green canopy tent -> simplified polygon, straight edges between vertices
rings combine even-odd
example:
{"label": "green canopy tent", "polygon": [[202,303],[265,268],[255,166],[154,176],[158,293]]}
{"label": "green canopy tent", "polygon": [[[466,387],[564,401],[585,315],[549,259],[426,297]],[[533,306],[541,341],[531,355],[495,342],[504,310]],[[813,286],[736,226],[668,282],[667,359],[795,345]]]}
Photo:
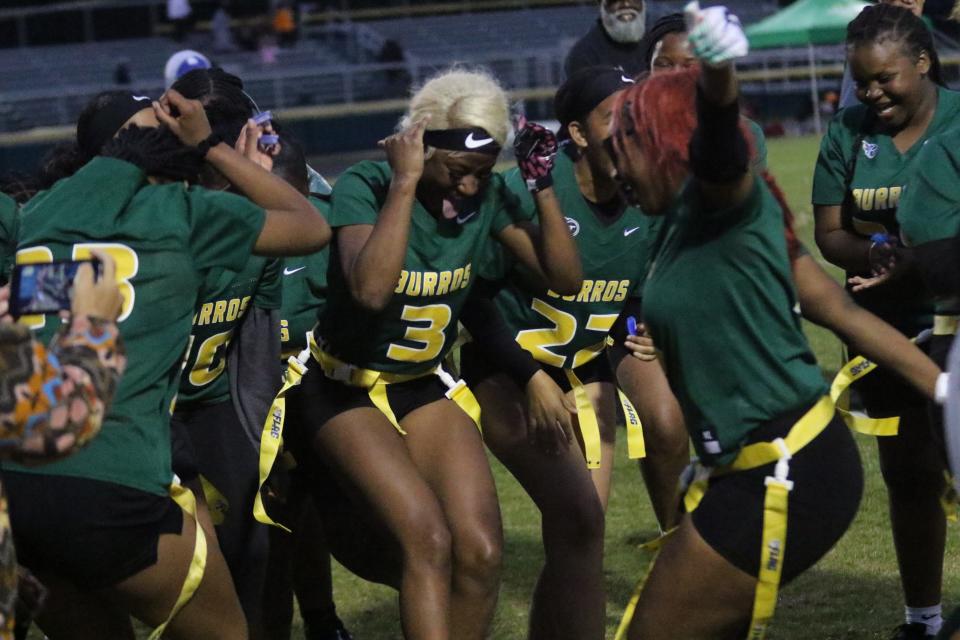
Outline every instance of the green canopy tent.
{"label": "green canopy tent", "polygon": [[847,24],[857,16],[868,3],[862,0],[798,0],[789,6],[761,21],[746,27],[751,49],[806,46],[808,50],[814,119],[817,132],[821,131],[819,112],[819,95],[816,68],[815,45],[836,44],[844,42]]}

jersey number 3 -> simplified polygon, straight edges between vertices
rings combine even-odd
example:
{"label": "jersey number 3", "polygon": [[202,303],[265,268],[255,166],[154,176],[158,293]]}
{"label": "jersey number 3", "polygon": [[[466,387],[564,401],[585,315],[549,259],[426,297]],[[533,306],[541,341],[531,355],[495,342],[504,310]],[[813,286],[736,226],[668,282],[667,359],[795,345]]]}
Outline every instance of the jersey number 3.
{"label": "jersey number 3", "polygon": [[[100,250],[110,255],[116,261],[116,278],[117,284],[123,297],[123,307],[117,322],[121,322],[128,318],[134,307],[135,301],[135,292],[131,279],[137,274],[139,267],[139,260],[135,251],[126,245],[115,243],[81,243],[73,245],[72,254],[72,260],[79,260],[90,259],[92,255],[92,250]],[[49,262],[53,262],[53,253],[47,246],[37,246],[17,251],[16,264],[33,264]],[[45,326],[45,316],[41,315],[22,316],[18,321],[32,329],[39,329]]]}
{"label": "jersey number 3", "polygon": [[450,307],[444,304],[417,306],[405,305],[401,315],[402,320],[409,323],[426,323],[426,326],[408,326],[405,331],[404,339],[422,345],[417,347],[411,347],[394,343],[390,344],[387,351],[387,357],[401,362],[425,362],[437,358],[441,353],[446,340],[445,331],[452,318],[452,313]]}

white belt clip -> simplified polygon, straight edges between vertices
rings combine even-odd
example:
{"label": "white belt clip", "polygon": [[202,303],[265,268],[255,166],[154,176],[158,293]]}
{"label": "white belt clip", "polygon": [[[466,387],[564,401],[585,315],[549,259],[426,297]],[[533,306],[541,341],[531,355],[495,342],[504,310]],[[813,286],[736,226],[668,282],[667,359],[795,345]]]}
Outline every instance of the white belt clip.
{"label": "white belt clip", "polygon": [[466,384],[462,379],[456,380],[438,364],[435,373],[447,388],[448,390],[445,394],[448,399],[451,399],[455,392],[461,387],[466,386]]}
{"label": "white belt clip", "polygon": [[776,464],[773,477],[769,476],[765,477],[765,486],[775,482],[783,485],[789,491],[793,490],[794,482],[787,479],[789,474],[789,461],[792,456],[783,438],[777,438],[772,443],[779,449],[781,456]]}

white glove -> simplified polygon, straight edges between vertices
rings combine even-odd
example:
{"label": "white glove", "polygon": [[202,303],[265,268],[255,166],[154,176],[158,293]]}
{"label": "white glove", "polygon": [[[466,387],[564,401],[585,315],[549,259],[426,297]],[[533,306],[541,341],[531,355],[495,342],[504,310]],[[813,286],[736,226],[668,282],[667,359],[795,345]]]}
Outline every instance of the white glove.
{"label": "white glove", "polygon": [[701,10],[697,0],[693,0],[684,7],[684,15],[691,49],[695,56],[710,65],[720,65],[733,59],[745,56],[749,50],[748,40],[738,18],[722,6],[710,7]]}

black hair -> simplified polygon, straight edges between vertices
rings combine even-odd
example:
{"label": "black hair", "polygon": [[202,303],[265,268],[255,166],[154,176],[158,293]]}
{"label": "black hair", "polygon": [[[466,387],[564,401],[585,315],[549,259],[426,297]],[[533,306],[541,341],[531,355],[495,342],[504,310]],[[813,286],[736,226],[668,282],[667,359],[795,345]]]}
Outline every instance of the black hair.
{"label": "black hair", "polygon": [[171,88],[179,92],[188,99],[198,100],[202,103],[213,132],[222,136],[226,142],[232,146],[239,136],[242,129],[246,122],[257,110],[251,98],[243,89],[243,83],[240,78],[226,72],[221,68],[217,67],[210,69],[196,69],[185,74],[175,81]]}
{"label": "black hair", "polygon": [[860,44],[893,41],[901,43],[906,51],[916,59],[925,51],[931,62],[929,77],[935,84],[943,86],[941,63],[934,44],[932,33],[925,23],[911,11],[898,6],[886,4],[878,4],[865,7],[857,17],[848,24],[846,42],[847,46],[855,46]]}
{"label": "black hair", "polygon": [[294,139],[285,135],[280,137],[280,151],[273,159],[273,166],[272,173],[282,178],[299,192],[305,195],[309,192],[309,178],[307,170],[305,153],[301,145]]}
{"label": "black hair", "polygon": [[204,165],[204,160],[196,148],[186,146],[166,126],[154,127],[142,127],[131,125],[121,131],[105,145],[101,151],[102,156],[120,159],[135,165],[142,169],[147,175],[161,177],[176,181],[196,182],[201,169]]}
{"label": "black hair", "polygon": [[687,30],[683,14],[679,13],[672,13],[659,18],[649,30],[647,30],[638,46],[638,51],[640,59],[643,63],[643,71],[649,71],[652,63],[654,52],[658,43],[667,35],[674,33],[681,33]]}

